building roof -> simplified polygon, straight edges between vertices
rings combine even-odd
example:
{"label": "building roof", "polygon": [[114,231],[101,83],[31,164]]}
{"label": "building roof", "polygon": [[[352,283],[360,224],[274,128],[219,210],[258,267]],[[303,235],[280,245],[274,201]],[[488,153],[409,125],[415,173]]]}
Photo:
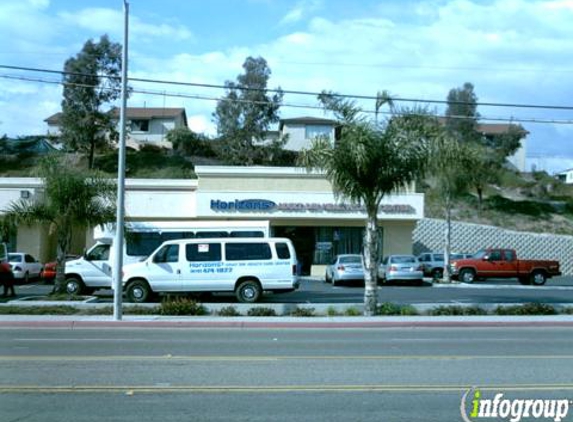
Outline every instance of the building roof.
{"label": "building roof", "polygon": [[279,130],[282,129],[285,124],[299,124],[330,125],[334,126],[338,124],[336,120],[306,116],[302,117],[297,117],[293,118],[281,119],[279,125]]}
{"label": "building roof", "polygon": [[[530,133],[521,126],[521,125],[509,123],[477,123],[477,131],[483,134],[488,135],[498,135],[503,134],[508,132],[511,128],[519,130],[523,135],[523,137],[527,136]],[[446,123],[446,117],[438,117],[438,121],[442,124]]]}
{"label": "building roof", "polygon": [[[143,119],[143,120],[155,118],[174,118],[182,116],[185,126],[187,126],[187,120],[185,108],[173,108],[151,107],[126,107],[126,117],[129,119]],[[48,125],[59,125],[62,113],[58,112],[44,120]],[[120,109],[116,107],[112,108],[112,113],[117,117],[119,117]]]}

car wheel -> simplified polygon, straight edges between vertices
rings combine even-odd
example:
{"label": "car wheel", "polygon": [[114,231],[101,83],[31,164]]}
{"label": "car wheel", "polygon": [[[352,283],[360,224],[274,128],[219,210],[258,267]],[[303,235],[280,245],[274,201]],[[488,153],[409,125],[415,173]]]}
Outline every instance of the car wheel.
{"label": "car wheel", "polygon": [[151,290],[148,284],[145,280],[136,280],[129,284],[126,290],[126,293],[129,301],[135,303],[143,303],[147,301],[151,294]]}
{"label": "car wheel", "polygon": [[459,278],[461,282],[467,283],[471,283],[475,281],[475,272],[471,269],[462,269],[459,274]]}
{"label": "car wheel", "polygon": [[80,278],[73,276],[66,279],[66,293],[70,295],[80,295],[83,291],[84,287],[84,283],[83,282]]}
{"label": "car wheel", "polygon": [[327,283],[331,283],[331,280],[328,276],[328,274],[325,274],[325,282]]}
{"label": "car wheel", "polygon": [[260,285],[257,281],[253,280],[248,280],[240,283],[236,289],[236,296],[239,302],[246,303],[253,303],[257,302],[260,298],[262,294],[262,289]]}
{"label": "car wheel", "polygon": [[26,271],[23,278],[23,282],[24,284],[28,284],[30,281],[30,275],[28,271]]}
{"label": "car wheel", "polygon": [[547,279],[546,274],[542,271],[535,271],[531,274],[530,279],[532,284],[538,286],[544,285],[545,284]]}
{"label": "car wheel", "polygon": [[335,285],[336,287],[336,279],[333,277],[331,281],[332,283],[333,288]]}
{"label": "car wheel", "polygon": [[432,278],[435,279],[442,279],[443,277],[443,269],[439,268],[432,270]]}

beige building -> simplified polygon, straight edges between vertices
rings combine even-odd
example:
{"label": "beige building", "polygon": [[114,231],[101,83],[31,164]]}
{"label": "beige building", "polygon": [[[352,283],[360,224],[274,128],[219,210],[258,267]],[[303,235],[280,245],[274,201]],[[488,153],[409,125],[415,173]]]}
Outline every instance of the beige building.
{"label": "beige building", "polygon": [[[126,179],[126,218],[132,221],[150,222],[169,221],[189,222],[198,221],[268,221],[271,235],[288,237],[293,240],[304,274],[324,275],[324,266],[338,253],[361,253],[366,214],[361,207],[339,201],[333,194],[331,185],[322,173],[309,173],[302,168],[258,167],[196,166],[197,179]],[[405,192],[389,196],[382,203],[378,217],[382,238],[381,246],[383,255],[394,253],[412,253],[412,234],[417,221],[423,217],[424,196],[411,188]],[[19,227],[10,249],[28,252],[45,261],[55,256],[55,247],[53,237],[46,228],[29,227]],[[40,179],[20,178],[0,178],[0,210],[5,209],[11,201],[23,197],[31,199],[41,194],[42,187]],[[93,231],[77,233],[74,245],[75,253],[93,244]]]}

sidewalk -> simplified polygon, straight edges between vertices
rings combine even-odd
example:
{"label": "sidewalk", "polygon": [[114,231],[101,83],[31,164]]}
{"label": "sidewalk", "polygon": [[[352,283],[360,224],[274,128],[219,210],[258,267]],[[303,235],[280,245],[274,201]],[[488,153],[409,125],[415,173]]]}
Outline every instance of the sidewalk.
{"label": "sidewalk", "polygon": [[525,327],[554,326],[573,327],[573,315],[539,316],[421,316],[395,317],[220,317],[216,316],[186,317],[162,316],[140,316],[126,315],[119,321],[114,320],[112,316],[44,316],[22,315],[0,315],[0,329],[9,328],[65,328],[69,329],[90,328],[234,328],[242,329],[253,328],[277,329],[288,328],[322,329],[333,328],[365,328],[420,327]]}

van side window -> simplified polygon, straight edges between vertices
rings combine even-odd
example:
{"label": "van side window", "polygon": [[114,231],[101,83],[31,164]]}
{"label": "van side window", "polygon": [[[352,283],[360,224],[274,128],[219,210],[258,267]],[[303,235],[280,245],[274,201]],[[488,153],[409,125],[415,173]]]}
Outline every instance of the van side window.
{"label": "van side window", "polygon": [[94,248],[87,254],[86,259],[86,260],[91,261],[104,261],[109,259],[110,245],[106,244],[104,245],[100,245]]}
{"label": "van side window", "polygon": [[290,259],[291,255],[287,244],[285,243],[277,243],[276,246],[277,257],[280,259]]}
{"label": "van side window", "polygon": [[201,243],[197,244],[193,243],[186,245],[186,257],[187,261],[194,262],[217,261],[221,260],[221,243]]}
{"label": "van side window", "polygon": [[225,246],[226,259],[229,261],[248,260],[270,260],[272,257],[270,246],[268,243],[227,243]]}
{"label": "van side window", "polygon": [[158,263],[178,262],[179,258],[179,245],[166,245],[157,252],[153,258],[153,262]]}

